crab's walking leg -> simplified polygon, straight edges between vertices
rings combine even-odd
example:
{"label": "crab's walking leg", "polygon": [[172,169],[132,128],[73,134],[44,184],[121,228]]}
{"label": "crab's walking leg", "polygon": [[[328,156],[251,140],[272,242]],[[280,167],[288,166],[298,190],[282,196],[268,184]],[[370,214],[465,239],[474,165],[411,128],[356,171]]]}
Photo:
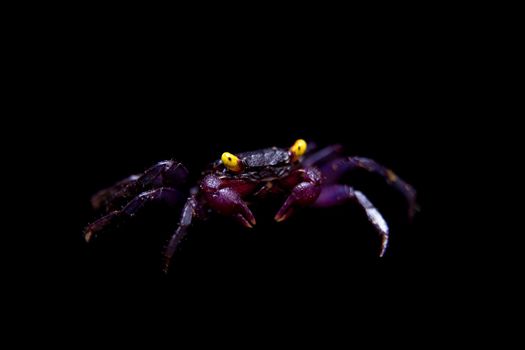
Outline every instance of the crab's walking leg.
{"label": "crab's walking leg", "polygon": [[311,154],[308,154],[302,162],[303,166],[306,167],[317,166],[322,163],[329,161],[341,154],[343,149],[344,148],[340,145],[339,144],[328,146],[320,150],[316,151]]}
{"label": "crab's walking leg", "polygon": [[349,157],[347,158],[340,158],[333,161],[322,166],[321,170],[325,178],[325,183],[330,184],[334,184],[345,174],[356,169],[364,169],[370,172],[378,174],[384,178],[386,182],[402,194],[406,199],[408,203],[408,216],[411,221],[417,208],[416,197],[416,192],[414,188],[396,175],[393,171],[385,167],[371,159],[359,157]]}
{"label": "crab's walking leg", "polygon": [[172,235],[165,248],[163,254],[163,266],[162,266],[164,273],[167,273],[170,265],[171,260],[179,244],[184,237],[186,235],[194,217],[196,216],[197,208],[198,203],[195,197],[191,196],[186,202],[183,209],[179,223],[178,227]]}
{"label": "crab's walking leg", "polygon": [[382,241],[380,253],[380,256],[383,256],[388,246],[389,233],[389,229],[387,224],[379,212],[362,192],[356,191],[351,187],[346,185],[331,185],[324,188],[314,204],[315,207],[330,207],[343,204],[351,201],[356,203],[365,211],[369,221],[381,237]]}
{"label": "crab's walking leg", "polygon": [[306,170],[301,170],[296,173],[300,178],[297,184],[293,188],[291,193],[286,200],[275,216],[274,219],[278,222],[286,220],[293,212],[296,207],[304,207],[313,204],[317,199],[321,191],[321,176],[319,172],[316,168],[307,168]]}
{"label": "crab's walking leg", "polygon": [[117,210],[110,213],[87,226],[84,232],[84,239],[88,242],[97,237],[101,233],[109,229],[118,227],[118,226],[138,213],[149,203],[154,202],[161,202],[174,207],[182,202],[182,196],[180,192],[174,189],[168,188],[159,188],[157,189],[141,193],[120,210]]}
{"label": "crab's walking leg", "polygon": [[119,197],[119,194],[123,193],[127,187],[134,183],[141,176],[137,175],[132,175],[118,182],[112,186],[108,188],[99,191],[91,197],[91,204],[93,209],[97,210],[103,207],[108,207],[108,204],[114,200]]}
{"label": "crab's walking leg", "polygon": [[103,208],[108,212],[114,210],[123,204],[142,192],[162,187],[176,188],[185,183],[188,173],[187,169],[180,163],[172,160],[169,160],[160,162],[148,169],[143,174],[133,175],[125,179],[106,189],[97,192],[91,199],[92,207],[97,210]]}

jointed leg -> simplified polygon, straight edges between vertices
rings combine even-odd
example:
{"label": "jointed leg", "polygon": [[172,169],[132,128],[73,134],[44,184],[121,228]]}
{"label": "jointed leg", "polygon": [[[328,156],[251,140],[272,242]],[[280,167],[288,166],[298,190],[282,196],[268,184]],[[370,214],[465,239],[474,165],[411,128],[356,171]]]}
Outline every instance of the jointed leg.
{"label": "jointed leg", "polygon": [[325,177],[325,183],[330,184],[334,184],[345,174],[356,169],[364,169],[370,172],[378,174],[384,178],[386,182],[402,194],[406,199],[408,203],[408,214],[410,221],[413,217],[417,208],[416,199],[416,192],[414,188],[396,175],[393,171],[370,159],[359,157],[351,157],[347,158],[340,158],[326,164],[321,167],[322,172]]}
{"label": "jointed leg", "polygon": [[98,210],[104,207],[108,209],[110,203],[111,203],[117,198],[121,197],[126,188],[135,182],[141,176],[137,175],[132,175],[118,182],[112,186],[108,188],[99,191],[91,197],[91,204],[94,210]]}
{"label": "jointed leg", "polygon": [[167,273],[170,265],[171,260],[179,244],[186,235],[194,217],[196,216],[198,203],[194,196],[189,198],[184,206],[179,223],[179,225],[175,232],[172,235],[165,248],[163,255],[163,269],[164,273]]}
{"label": "jointed leg", "polygon": [[334,159],[336,157],[342,153],[343,146],[335,144],[337,145],[332,145],[319,150],[307,155],[302,162],[303,166],[306,167],[319,166],[324,163]]}
{"label": "jointed leg", "polygon": [[358,204],[365,212],[370,222],[381,237],[382,241],[380,254],[381,258],[384,254],[388,245],[389,229],[387,224],[379,212],[362,192],[358,191],[354,191],[352,187],[345,185],[331,185],[323,189],[314,205],[317,207],[329,207],[346,203],[352,201]]}
{"label": "jointed leg", "polygon": [[116,210],[110,213],[87,226],[84,232],[84,239],[88,242],[105,231],[117,227],[141,211],[148,203],[157,202],[161,202],[171,206],[175,206],[181,203],[182,199],[182,194],[177,190],[169,188],[159,188],[157,189],[141,193],[120,210]]}
{"label": "jointed leg", "polygon": [[188,173],[186,169],[182,164],[171,160],[160,162],[150,168],[140,175],[133,175],[117,183],[111,187],[100,191],[91,198],[91,203],[94,209],[99,209],[104,208],[106,213],[117,209],[128,201],[142,192],[162,187],[168,187],[175,188],[185,183]]}

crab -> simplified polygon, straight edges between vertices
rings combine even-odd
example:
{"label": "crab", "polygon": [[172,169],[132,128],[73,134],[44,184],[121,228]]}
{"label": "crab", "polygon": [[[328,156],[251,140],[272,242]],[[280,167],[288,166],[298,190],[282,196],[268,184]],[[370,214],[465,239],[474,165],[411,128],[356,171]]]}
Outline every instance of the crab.
{"label": "crab", "polygon": [[411,222],[416,210],[416,192],[413,187],[401,179],[391,170],[368,158],[342,156],[342,146],[334,145],[318,150],[309,150],[306,141],[299,139],[289,148],[279,148],[275,147],[235,154],[224,152],[220,159],[210,164],[194,188],[188,185],[188,171],[184,165],[174,160],[161,161],[139,175],[133,175],[95,194],[91,200],[92,207],[103,212],[103,216],[86,227],[84,231],[84,239],[89,242],[127,221],[144,209],[147,204],[155,202],[182,209],[177,227],[167,241],[162,253],[162,270],[167,273],[172,259],[181,241],[186,235],[194,221],[208,219],[213,212],[229,217],[248,229],[256,225],[256,220],[250,208],[250,203],[261,202],[268,198],[282,198],[283,203],[273,218],[278,222],[286,220],[298,209],[309,206],[324,208],[354,202],[360,207],[381,239],[379,256],[383,257],[387,248],[389,239],[389,228],[381,214],[363,193],[346,184],[340,183],[344,175],[357,169],[361,169],[378,174],[390,185],[402,194],[407,201],[408,217]]}

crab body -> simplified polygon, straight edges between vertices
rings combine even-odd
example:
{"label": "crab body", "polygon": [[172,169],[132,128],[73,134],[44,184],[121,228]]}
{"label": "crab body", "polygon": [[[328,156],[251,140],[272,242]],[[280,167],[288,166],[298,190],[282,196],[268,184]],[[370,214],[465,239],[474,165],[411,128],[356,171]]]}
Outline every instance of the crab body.
{"label": "crab body", "polygon": [[[321,176],[318,170],[314,168],[306,169],[298,162],[293,162],[294,156],[290,150],[273,147],[261,150],[241,153],[236,156],[240,171],[233,172],[226,166],[224,161],[217,161],[201,182],[199,187],[206,202],[209,206],[220,214],[231,215],[246,227],[252,227],[255,223],[255,219],[245,203],[254,201],[272,195],[294,193],[294,201],[306,203],[308,201],[313,202],[319,196],[321,181]],[[276,220],[283,221],[292,211],[291,203],[284,205],[276,216]]]}
{"label": "crab body", "polygon": [[412,219],[416,206],[414,189],[391,171],[372,160],[358,157],[342,157],[340,145],[330,146],[315,152],[306,153],[308,144],[303,140],[297,140],[293,146],[288,149],[273,147],[260,150],[234,154],[224,152],[221,159],[212,163],[196,186],[188,190],[187,178],[188,172],[182,164],[175,161],[160,162],[142,174],[132,176],[107,189],[101,191],[91,198],[93,207],[102,210],[106,215],[86,227],[84,237],[88,242],[112,228],[118,227],[123,221],[129,220],[151,202],[160,202],[175,208],[184,203],[178,226],[168,242],[163,252],[163,270],[167,272],[172,258],[181,240],[185,236],[193,221],[208,219],[211,212],[230,217],[248,229],[256,225],[256,220],[249,206],[253,203],[261,201],[269,197],[282,198],[283,203],[273,218],[278,222],[285,220],[297,209],[308,206],[321,207],[329,207],[355,201],[360,206],[381,238],[380,256],[384,255],[388,244],[389,230],[385,220],[363,193],[339,182],[343,175],[356,169],[363,169],[381,175],[386,182],[402,193],[408,201],[408,217]]}
{"label": "crab body", "polygon": [[239,173],[232,173],[224,164],[221,160],[215,161],[213,170],[210,172],[226,178],[243,179],[257,181],[268,181],[285,176],[292,170],[293,166],[289,150],[273,147],[256,151],[246,152],[237,154],[243,170]]}

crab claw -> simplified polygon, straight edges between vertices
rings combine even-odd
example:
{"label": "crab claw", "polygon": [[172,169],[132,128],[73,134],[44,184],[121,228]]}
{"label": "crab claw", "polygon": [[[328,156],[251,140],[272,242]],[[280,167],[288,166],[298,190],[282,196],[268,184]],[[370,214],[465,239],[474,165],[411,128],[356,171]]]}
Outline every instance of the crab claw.
{"label": "crab claw", "polygon": [[209,205],[219,213],[223,215],[230,216],[242,225],[248,228],[252,228],[256,223],[255,217],[244,200],[242,199],[240,195],[235,189],[227,187],[220,189],[220,180],[213,176],[206,177],[201,185],[207,201]]}
{"label": "crab claw", "polygon": [[289,207],[289,208],[283,210],[283,208],[282,207],[276,215],[275,214],[274,220],[278,222],[281,222],[289,218],[293,213],[293,208]]}
{"label": "crab claw", "polygon": [[[256,223],[255,217],[244,201],[239,198],[235,198],[238,196],[232,196],[236,199],[231,201],[232,206],[231,211],[229,214],[232,215],[234,219],[242,225],[247,228],[252,228]],[[224,191],[223,189],[219,192]]]}
{"label": "crab claw", "polygon": [[278,223],[285,220],[291,216],[293,212],[295,207],[304,207],[309,205],[315,202],[318,197],[320,192],[320,188],[317,182],[303,182],[295,186],[293,190],[277,213],[274,218]]}

